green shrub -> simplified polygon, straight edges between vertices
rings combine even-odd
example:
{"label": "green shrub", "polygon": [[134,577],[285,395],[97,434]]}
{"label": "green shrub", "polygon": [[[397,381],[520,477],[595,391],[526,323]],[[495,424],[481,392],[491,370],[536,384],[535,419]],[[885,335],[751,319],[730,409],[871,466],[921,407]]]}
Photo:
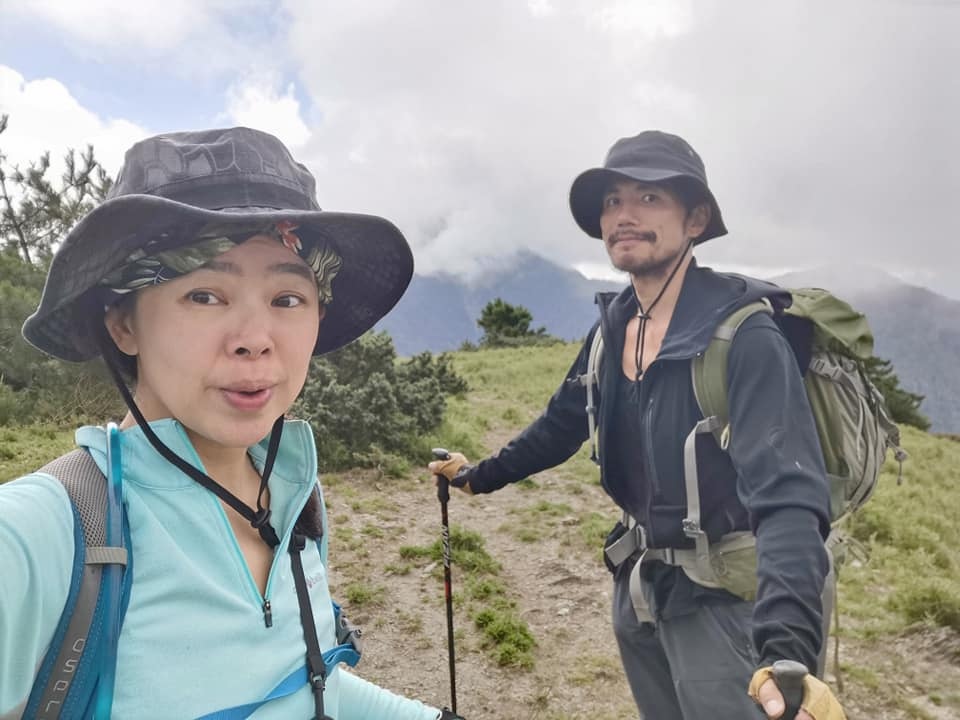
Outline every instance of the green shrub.
{"label": "green shrub", "polygon": [[910,622],[925,621],[960,631],[960,584],[945,578],[933,577],[914,583],[897,587],[888,601],[892,609],[899,611]]}
{"label": "green shrub", "polygon": [[351,582],[345,589],[345,596],[348,602],[354,607],[361,607],[367,605],[382,605],[385,595],[385,587],[371,585],[361,582]]}
{"label": "green shrub", "polygon": [[406,468],[395,457],[424,459],[423,435],[438,430],[442,421],[448,396],[466,392],[466,382],[455,372],[447,355],[434,357],[429,353],[422,353],[408,360],[398,362],[392,340],[386,333],[368,333],[355,342],[333,353],[313,360],[309,378],[292,412],[311,421],[323,470],[334,470],[357,466],[385,465],[391,474],[403,474]]}
{"label": "green shrub", "polygon": [[524,621],[511,614],[492,609],[485,609],[476,614],[475,623],[483,632],[486,643],[495,649],[495,657],[499,665],[529,668],[533,666],[533,659],[531,651],[536,644],[532,634]]}

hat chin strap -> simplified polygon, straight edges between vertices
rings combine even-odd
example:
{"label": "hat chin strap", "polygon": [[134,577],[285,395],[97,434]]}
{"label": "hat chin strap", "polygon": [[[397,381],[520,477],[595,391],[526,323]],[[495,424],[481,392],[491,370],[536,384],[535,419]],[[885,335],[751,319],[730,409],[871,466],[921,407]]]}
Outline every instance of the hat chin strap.
{"label": "hat chin strap", "polygon": [[269,547],[274,548],[279,545],[279,537],[270,522],[271,511],[262,504],[263,495],[266,490],[278,451],[284,423],[282,414],[273,424],[257,497],[257,510],[250,507],[206,474],[180,457],[158,438],[138,407],[118,368],[107,350],[111,341],[106,335],[105,327],[96,336],[105,363],[128,408],[148,440],[161,456],[219,498],[247,520]]}
{"label": "hat chin strap", "polygon": [[656,296],[647,308],[644,308],[635,287],[631,284],[638,307],[638,312],[637,316],[639,321],[635,350],[634,354],[636,366],[635,382],[641,381],[643,376],[643,362],[646,322],[652,318],[651,312],[661,299],[682,265],[687,254],[693,246],[695,240],[691,237],[664,284]]}

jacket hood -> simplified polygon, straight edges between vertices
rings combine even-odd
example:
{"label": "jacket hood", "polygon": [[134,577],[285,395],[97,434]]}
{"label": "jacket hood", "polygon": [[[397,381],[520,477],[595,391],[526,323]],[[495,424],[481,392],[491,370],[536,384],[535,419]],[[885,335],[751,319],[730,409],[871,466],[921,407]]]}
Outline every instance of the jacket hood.
{"label": "jacket hood", "polygon": [[[722,321],[739,308],[763,298],[768,298],[777,312],[790,306],[792,299],[789,292],[773,283],[733,273],[718,273],[707,267],[699,267],[694,258],[685,274],[679,297],[658,358],[663,359],[687,359],[705,351],[716,329]],[[623,334],[609,332],[612,327],[621,327],[627,318],[637,313],[637,302],[632,287],[628,286],[619,293],[597,293],[596,300],[601,310],[601,317],[609,320],[610,327],[604,327],[604,341],[610,340],[610,348],[622,352]]]}

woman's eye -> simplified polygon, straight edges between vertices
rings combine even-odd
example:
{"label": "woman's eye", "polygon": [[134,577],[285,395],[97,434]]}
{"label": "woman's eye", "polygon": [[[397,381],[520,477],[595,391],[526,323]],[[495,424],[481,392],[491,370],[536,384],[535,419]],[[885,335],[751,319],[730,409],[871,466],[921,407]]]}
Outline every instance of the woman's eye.
{"label": "woman's eye", "polygon": [[286,308],[296,307],[303,304],[304,300],[300,297],[295,295],[282,295],[274,300],[273,305],[280,307],[288,307]]}
{"label": "woman's eye", "polygon": [[220,300],[212,293],[208,291],[192,291],[187,296],[190,301],[196,304],[205,305],[211,305],[220,304]]}
{"label": "woman's eye", "polygon": [[645,203],[651,203],[656,201],[657,195],[653,193],[644,193],[641,199]]}
{"label": "woman's eye", "polygon": [[603,204],[605,208],[613,207],[619,203],[619,198],[616,196],[609,196],[604,199]]}

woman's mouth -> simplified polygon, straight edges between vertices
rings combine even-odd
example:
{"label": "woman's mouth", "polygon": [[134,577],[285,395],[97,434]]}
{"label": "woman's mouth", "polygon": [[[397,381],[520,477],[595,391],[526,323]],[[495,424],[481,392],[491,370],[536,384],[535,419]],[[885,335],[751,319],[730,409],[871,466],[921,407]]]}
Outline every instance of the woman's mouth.
{"label": "woman's mouth", "polygon": [[271,399],[273,392],[272,387],[263,387],[255,389],[222,388],[221,392],[228,403],[236,409],[246,411],[258,410],[264,407]]}

